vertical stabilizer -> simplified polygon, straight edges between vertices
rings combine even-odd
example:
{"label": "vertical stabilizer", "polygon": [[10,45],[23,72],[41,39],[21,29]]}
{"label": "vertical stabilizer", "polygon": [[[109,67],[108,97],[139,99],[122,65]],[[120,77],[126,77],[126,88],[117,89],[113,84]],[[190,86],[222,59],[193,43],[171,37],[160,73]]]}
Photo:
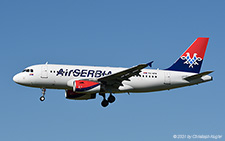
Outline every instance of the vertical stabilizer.
{"label": "vertical stabilizer", "polygon": [[172,66],[165,70],[181,71],[188,72],[199,73],[201,68],[202,63],[204,58],[205,53],[209,38],[201,37],[200,37],[196,39],[191,45],[178,59]]}

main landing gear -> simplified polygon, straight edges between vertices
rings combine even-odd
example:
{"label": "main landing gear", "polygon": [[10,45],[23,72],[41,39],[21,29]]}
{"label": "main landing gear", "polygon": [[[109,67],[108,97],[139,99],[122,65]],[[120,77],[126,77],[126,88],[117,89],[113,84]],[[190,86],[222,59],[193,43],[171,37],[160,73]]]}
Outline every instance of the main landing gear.
{"label": "main landing gear", "polygon": [[103,102],[102,100],[101,105],[104,107],[106,107],[110,104],[108,103],[113,103],[115,101],[115,97],[110,93],[110,94],[107,100],[106,101],[105,94],[105,93],[99,95],[103,96]]}
{"label": "main landing gear", "polygon": [[40,101],[44,101],[45,99],[45,95],[46,89],[44,88],[42,88],[42,96],[40,97]]}

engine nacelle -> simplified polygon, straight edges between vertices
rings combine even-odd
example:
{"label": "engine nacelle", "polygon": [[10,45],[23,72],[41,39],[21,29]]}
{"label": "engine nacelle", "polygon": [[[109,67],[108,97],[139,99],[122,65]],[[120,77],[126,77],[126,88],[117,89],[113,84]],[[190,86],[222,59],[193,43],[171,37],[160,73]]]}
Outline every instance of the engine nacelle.
{"label": "engine nacelle", "polygon": [[81,93],[96,93],[100,92],[101,86],[99,82],[92,81],[86,80],[71,80],[67,82],[67,85],[70,87],[72,87],[74,92]]}
{"label": "engine nacelle", "polygon": [[65,97],[68,99],[78,100],[82,100],[95,99],[96,97],[96,93],[89,94],[85,93],[77,93],[72,91],[74,90],[66,90],[65,93]]}

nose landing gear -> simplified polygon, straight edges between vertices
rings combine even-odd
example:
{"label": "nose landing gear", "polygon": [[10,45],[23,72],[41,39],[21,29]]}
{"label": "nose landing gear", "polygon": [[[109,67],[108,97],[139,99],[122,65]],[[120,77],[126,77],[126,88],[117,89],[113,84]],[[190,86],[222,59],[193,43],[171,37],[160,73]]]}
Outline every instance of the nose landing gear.
{"label": "nose landing gear", "polygon": [[106,93],[103,93],[99,95],[103,96],[103,101],[102,99],[101,105],[104,107],[106,107],[110,104],[108,103],[113,103],[115,101],[115,97],[110,93],[110,95],[106,101],[105,94]]}
{"label": "nose landing gear", "polygon": [[40,97],[40,101],[44,101],[45,99],[45,95],[46,89],[44,88],[42,88],[42,96]]}

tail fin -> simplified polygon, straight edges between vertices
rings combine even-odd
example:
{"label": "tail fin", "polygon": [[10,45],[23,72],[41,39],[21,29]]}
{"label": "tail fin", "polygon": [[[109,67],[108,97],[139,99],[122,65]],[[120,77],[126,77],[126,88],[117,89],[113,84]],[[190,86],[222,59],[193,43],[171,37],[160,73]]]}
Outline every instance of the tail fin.
{"label": "tail fin", "polygon": [[165,70],[181,71],[188,72],[190,72],[199,73],[201,68],[202,63],[204,58],[204,56],[208,42],[209,38],[200,37],[196,39],[192,44],[178,59],[172,66]]}

